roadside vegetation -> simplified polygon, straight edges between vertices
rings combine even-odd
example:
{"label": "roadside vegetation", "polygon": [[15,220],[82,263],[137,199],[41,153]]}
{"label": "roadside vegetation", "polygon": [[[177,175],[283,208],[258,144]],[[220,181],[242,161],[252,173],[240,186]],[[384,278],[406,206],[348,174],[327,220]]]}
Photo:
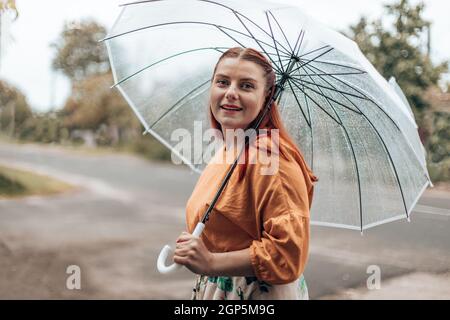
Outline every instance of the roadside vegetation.
{"label": "roadside vegetation", "polygon": [[71,190],[75,187],[64,182],[42,175],[26,171],[11,168],[3,166],[0,166],[0,199],[13,198],[34,195],[53,195]]}

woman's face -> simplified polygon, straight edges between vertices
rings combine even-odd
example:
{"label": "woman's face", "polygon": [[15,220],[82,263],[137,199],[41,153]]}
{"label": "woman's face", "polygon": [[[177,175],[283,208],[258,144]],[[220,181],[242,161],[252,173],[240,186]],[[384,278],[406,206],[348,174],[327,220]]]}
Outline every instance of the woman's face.
{"label": "woman's face", "polygon": [[218,65],[213,80],[210,92],[210,100],[212,113],[217,121],[221,124],[222,130],[231,129],[245,129],[257,116],[263,106],[266,94],[264,72],[262,67],[250,61],[243,60],[236,58],[224,58]]}

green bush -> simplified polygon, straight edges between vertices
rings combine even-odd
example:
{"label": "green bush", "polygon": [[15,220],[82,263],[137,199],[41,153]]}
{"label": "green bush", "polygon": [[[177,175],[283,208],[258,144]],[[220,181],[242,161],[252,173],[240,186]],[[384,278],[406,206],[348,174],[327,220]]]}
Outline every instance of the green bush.
{"label": "green bush", "polygon": [[7,177],[1,174],[0,175],[0,195],[13,195],[25,193],[26,189],[22,184]]}
{"label": "green bush", "polygon": [[153,137],[146,135],[148,136],[143,136],[136,139],[130,142],[130,147],[132,152],[135,152],[143,156],[148,159],[155,160],[164,161],[168,161],[172,158],[169,150]]}
{"label": "green bush", "polygon": [[433,182],[444,181],[450,181],[450,113],[440,112],[434,112],[432,116],[432,133],[428,140],[427,146],[428,152],[427,160],[430,177]]}
{"label": "green bush", "polygon": [[441,181],[450,181],[450,158],[444,159],[446,160],[437,163],[431,162],[428,163],[428,168],[431,180],[433,183]]}

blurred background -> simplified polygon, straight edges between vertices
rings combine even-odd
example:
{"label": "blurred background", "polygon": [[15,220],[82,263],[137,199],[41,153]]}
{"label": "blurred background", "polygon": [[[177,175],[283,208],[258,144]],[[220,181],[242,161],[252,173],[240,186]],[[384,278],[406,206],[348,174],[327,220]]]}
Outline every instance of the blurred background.
{"label": "blurred background", "polygon": [[[169,280],[155,271],[155,260],[160,248],[166,243],[171,243],[184,228],[184,206],[197,179],[186,167],[172,165],[170,152],[152,137],[142,135],[143,128],[116,89],[109,89],[113,82],[105,45],[97,41],[104,37],[120,11],[119,0],[67,1],[0,0],[0,271],[0,298],[135,298],[172,299],[189,298],[194,276],[185,270]],[[429,172],[435,188],[427,190],[417,206],[412,223],[398,222],[376,228],[363,237],[353,232],[314,227],[310,261],[305,274],[312,298],[450,298],[450,232],[450,75],[449,70],[450,44],[448,40],[450,3],[438,0],[415,1],[411,0],[372,1],[340,0],[293,1],[285,0],[272,2],[294,3],[319,20],[356,41],[363,52],[385,78],[395,77],[411,105],[426,152]],[[366,284],[368,265],[380,265],[384,285],[379,291],[368,290]],[[66,282],[70,274],[66,272],[69,265],[78,265],[81,271],[81,289],[69,289]]]}

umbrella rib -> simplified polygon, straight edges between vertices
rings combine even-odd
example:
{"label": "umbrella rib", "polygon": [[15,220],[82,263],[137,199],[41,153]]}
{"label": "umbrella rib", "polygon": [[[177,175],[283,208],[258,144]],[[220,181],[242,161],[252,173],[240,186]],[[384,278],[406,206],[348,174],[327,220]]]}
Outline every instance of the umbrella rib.
{"label": "umbrella rib", "polygon": [[227,29],[227,28],[217,25],[215,25],[215,27],[225,34],[227,36],[240,45],[240,46],[245,48],[245,45],[244,45],[237,40],[229,34],[222,29]]}
{"label": "umbrella rib", "polygon": [[[356,105],[353,101],[352,101],[344,94],[345,92],[336,89],[336,88],[333,84],[328,81],[321,75],[319,75],[320,78],[334,89],[331,90],[338,92],[349,102],[358,110],[361,115],[362,113],[362,112]],[[314,72],[309,66],[305,67],[310,70],[312,72]],[[367,100],[368,100],[367,97],[364,97],[360,99]],[[310,78],[313,79],[310,77],[314,74],[311,74],[307,73]],[[351,95],[352,97],[352,94],[348,94]],[[355,97],[357,97],[356,95]],[[306,70],[305,71],[306,73]]]}
{"label": "umbrella rib", "polygon": [[[300,51],[301,47],[302,46],[305,34],[305,31],[302,29],[301,29],[295,45],[294,48],[294,53],[297,58]],[[297,44],[299,45],[298,50],[297,48]]]}
{"label": "umbrella rib", "polygon": [[[334,87],[329,87],[322,85],[317,84],[315,81],[313,83],[302,79],[297,79],[292,77],[293,80],[303,82],[307,84],[313,85],[339,93],[351,96],[364,100],[368,100],[367,98],[363,96],[359,96],[355,94],[348,92],[343,91],[338,89]],[[310,76],[306,71],[306,70],[304,71]],[[321,79],[323,80],[322,77]]]}
{"label": "umbrella rib", "polygon": [[273,34],[273,33],[270,21],[267,12],[265,12],[265,13],[269,27],[272,39],[274,43],[278,58],[280,65],[280,67],[283,73],[284,73],[284,69],[283,65],[281,61],[280,55],[278,54],[278,50],[274,35]]}
{"label": "umbrella rib", "polygon": [[301,106],[301,104],[298,99],[290,82],[288,80],[288,83],[295,98],[295,100],[296,100],[300,110],[303,115],[304,118],[310,128],[311,128],[311,122],[310,117],[308,114],[308,118],[305,114]]}
{"label": "umbrella rib", "polygon": [[[371,102],[381,110],[392,122],[399,131],[401,131],[396,122],[391,118],[387,112],[365,93],[359,90],[353,86],[347,83],[341,79],[337,77],[330,75],[330,77],[336,80],[354,90],[367,98],[367,100]],[[317,70],[321,72],[325,72],[323,70],[319,68],[312,65],[310,67]]]}
{"label": "umbrella rib", "polygon": [[[302,58],[305,56],[318,51],[326,48],[330,47],[330,45],[325,45],[325,46],[317,48],[301,55],[297,57]],[[300,51],[300,47],[301,47],[300,45],[299,49]],[[302,59],[305,60],[307,59]]]}
{"label": "umbrella rib", "polygon": [[[319,74],[317,74],[319,77],[321,79],[330,86],[337,92],[338,92],[349,102],[362,114],[362,112],[354,102],[349,99],[346,95],[344,91],[337,90],[335,86],[321,75]],[[362,93],[361,94],[364,96],[360,99],[366,100],[372,102],[367,96]],[[305,67],[312,72],[315,72],[309,66]],[[311,74],[307,74],[311,77],[313,75]],[[359,97],[355,95],[356,99],[357,98]],[[352,96],[354,95],[350,94],[348,95]],[[360,93],[358,90],[357,92]]]}
{"label": "umbrella rib", "polygon": [[119,4],[118,6],[120,7],[124,6],[122,7],[129,6],[139,4],[150,2],[162,1],[164,0],[143,0],[141,1],[136,1],[128,3]]}
{"label": "umbrella rib", "polygon": [[310,130],[311,136],[311,170],[315,170],[313,169],[314,159],[314,130],[312,125],[311,110],[309,105],[308,100],[306,96],[304,96],[305,100],[305,101],[310,119],[311,125],[311,132]]}
{"label": "umbrella rib", "polygon": [[165,112],[155,121],[148,127],[152,128],[160,121],[171,112],[176,110],[175,108],[179,105],[181,101],[182,101],[188,96],[206,84],[211,81],[209,78],[208,80],[202,83],[198,86],[193,89],[182,97]]}
{"label": "umbrella rib", "polygon": [[[377,135],[384,147],[388,155],[389,159],[394,171],[397,182],[398,183],[402,198],[407,218],[409,217],[407,208],[403,192],[403,189],[399,178],[398,175],[395,164],[392,158],[389,150],[384,140],[378,130],[373,124],[367,116],[354,104],[353,104],[358,110],[362,116],[366,119]],[[326,81],[329,85],[334,86],[330,83],[325,79],[322,80]]]}
{"label": "umbrella rib", "polygon": [[[358,71],[358,74],[366,74],[367,72],[358,68],[346,65],[344,65],[336,63],[326,61],[316,60],[314,58],[314,62],[319,63],[331,65],[337,66],[349,69],[356,70]],[[302,60],[308,61],[308,62],[312,60],[308,59],[305,59],[303,58]]]}
{"label": "umbrella rib", "polygon": [[[250,22],[258,28],[268,36],[271,36],[265,30],[256,23],[249,18],[245,15],[235,10],[234,9],[223,4],[208,0],[197,0],[200,1],[210,3],[215,5],[223,7],[231,11],[238,19],[241,23],[247,30],[251,35],[251,33],[250,32],[242,21],[237,15],[238,14]],[[282,46],[282,44],[277,41],[282,48],[287,52],[285,52],[287,55],[288,50]]]}
{"label": "umbrella rib", "polygon": [[[291,51],[293,55],[294,51],[291,46],[283,30],[277,20],[273,13],[269,10],[268,11],[271,16],[272,16],[276,23],[283,35],[285,39],[287,44],[288,44],[290,51],[291,49]],[[267,16],[267,11],[266,14]]]}
{"label": "umbrella rib", "polygon": [[317,76],[329,76],[333,75],[335,76],[339,75],[343,76],[348,75],[356,75],[365,74],[365,72],[349,72],[347,73],[343,72],[341,73],[319,73],[311,74],[310,76],[316,77]]}
{"label": "umbrella rib", "polygon": [[[238,16],[238,14],[250,22],[263,32],[268,36],[271,37],[271,35],[265,30],[257,24],[247,17],[241,13],[230,8],[235,15],[241,23],[247,30],[250,33],[248,34],[252,34],[247,27],[243,22]],[[284,51],[283,53],[284,53],[287,55],[289,55],[289,50],[284,47],[280,42],[275,39],[274,39]],[[204,0],[200,0],[202,1]],[[253,35],[252,36],[253,38]]]}
{"label": "umbrella rib", "polygon": [[208,48],[199,48],[181,52],[170,56],[153,63],[149,65],[122,79],[113,85],[111,88],[113,88],[117,86],[131,78],[140,73],[160,63],[165,61],[176,57],[181,55],[197,51],[208,50],[216,50],[220,52],[222,52],[218,49],[230,49],[226,47],[210,47]]}
{"label": "umbrella rib", "polygon": [[[223,33],[224,31],[220,29],[226,29],[237,33],[243,36],[250,38],[267,46],[278,51],[275,53],[271,53],[265,52],[268,56],[273,55],[273,56],[278,55],[280,55],[278,50],[276,48],[269,44],[261,40],[257,40],[252,36],[246,34],[242,32],[229,28],[224,26],[214,25],[215,26],[221,30]],[[227,35],[238,43],[243,47],[246,47],[243,45],[239,43],[241,42],[239,42],[226,33],[226,35]],[[284,55],[282,55],[280,56],[286,57],[288,57]]]}
{"label": "umbrella rib", "polygon": [[297,70],[298,70],[303,67],[313,62],[320,57],[326,54],[334,49],[334,48],[330,47],[327,51],[323,52],[319,55],[314,58],[315,59],[310,60],[305,63],[301,63],[300,66],[293,70],[291,71],[294,72]]}
{"label": "umbrella rib", "polygon": [[113,36],[108,36],[100,40],[101,41],[106,41],[132,33],[152,28],[157,27],[175,24],[191,24],[189,23],[197,24],[201,24],[215,26],[214,24],[206,23],[191,21],[180,21],[176,22],[171,22],[163,23],[147,26],[142,27],[116,34],[112,35]]}
{"label": "umbrella rib", "polygon": [[[301,107],[301,103],[300,103],[296,93],[295,92],[290,82],[288,80],[288,83],[300,109],[310,129],[311,137],[311,170],[313,170],[314,156],[314,139],[312,123],[311,116],[311,110],[310,110],[308,101],[305,95],[303,95],[305,99],[305,103],[308,111],[308,119],[306,116]],[[309,123],[308,121],[309,118]]]}
{"label": "umbrella rib", "polygon": [[[291,60],[291,56],[289,54],[289,56],[282,53],[284,52],[279,52],[278,54],[282,59],[282,61],[289,61]],[[271,54],[274,55],[276,54]]]}
{"label": "umbrella rib", "polygon": [[285,57],[284,56],[280,55],[282,57],[284,57],[284,58],[281,59],[281,61],[285,61],[283,62],[289,61],[293,58],[291,57],[286,57],[288,56]]}
{"label": "umbrella rib", "polygon": [[324,112],[333,120],[339,125],[343,125],[337,120],[316,101],[310,96],[305,92],[307,91],[301,88],[294,82],[291,83],[296,87],[307,97],[312,101],[313,101],[316,106],[318,107]]}
{"label": "umbrella rib", "polygon": [[[320,92],[316,91],[310,87],[306,85],[303,84],[305,83],[302,83],[303,86],[319,95],[324,97],[331,108],[339,120],[339,121],[342,127],[343,125],[342,120],[339,116],[337,112],[334,107],[330,101],[330,100],[340,105],[344,106],[346,106],[329,97],[323,92],[319,85],[316,84],[317,87]],[[305,81],[301,81],[303,82]]]}
{"label": "umbrella rib", "polygon": [[403,191],[402,185],[400,181],[396,167],[394,162],[391,156],[389,149],[388,149],[386,144],[381,136],[379,132],[369,119],[363,114],[364,117],[369,123],[376,133],[378,137],[383,145],[388,155],[391,164],[394,171],[395,175],[400,191],[407,219],[408,218],[409,218],[407,207],[404,194]]}
{"label": "umbrella rib", "polygon": [[[236,17],[241,23],[247,31],[249,34],[258,45],[261,49],[268,57],[271,61],[273,64],[275,68],[276,66],[276,62],[267,54],[266,50],[262,47],[260,43],[254,36],[244,23],[240,18],[237,13],[236,11],[233,11]],[[278,68],[277,68],[278,70],[280,69]]]}
{"label": "umbrella rib", "polygon": [[[367,100],[372,102],[375,104],[376,104],[368,95],[349,84],[337,77],[331,74],[326,74],[328,75],[332,78],[342,83],[350,88],[355,91],[359,93],[365,97],[366,99]],[[317,70],[323,73],[327,73],[321,69],[321,68],[310,65],[309,67]]]}
{"label": "umbrella rib", "polygon": [[[317,86],[320,91],[321,92],[316,91],[316,90],[309,86],[308,86],[304,84],[309,82],[301,81],[300,82],[303,86],[316,93],[324,97],[328,100],[328,99],[345,108],[357,114],[361,114],[359,110],[357,111],[356,111],[342,103],[324,94],[322,90],[320,89],[320,85],[314,84]],[[299,82],[298,80],[294,79],[292,79],[294,83]]]}
{"label": "umbrella rib", "polygon": [[[222,32],[233,40],[237,42],[241,47],[245,48],[246,46],[242,44],[241,43],[226,32],[223,30],[221,29],[224,27],[216,26]],[[277,65],[270,56],[270,54],[265,51],[264,51],[269,59],[272,61],[273,65],[277,72],[283,72],[277,66]],[[258,42],[256,39],[252,37],[256,42]],[[244,34],[244,36],[250,37],[249,36]],[[262,48],[261,45],[260,47]],[[274,55],[273,53],[272,55]]]}

